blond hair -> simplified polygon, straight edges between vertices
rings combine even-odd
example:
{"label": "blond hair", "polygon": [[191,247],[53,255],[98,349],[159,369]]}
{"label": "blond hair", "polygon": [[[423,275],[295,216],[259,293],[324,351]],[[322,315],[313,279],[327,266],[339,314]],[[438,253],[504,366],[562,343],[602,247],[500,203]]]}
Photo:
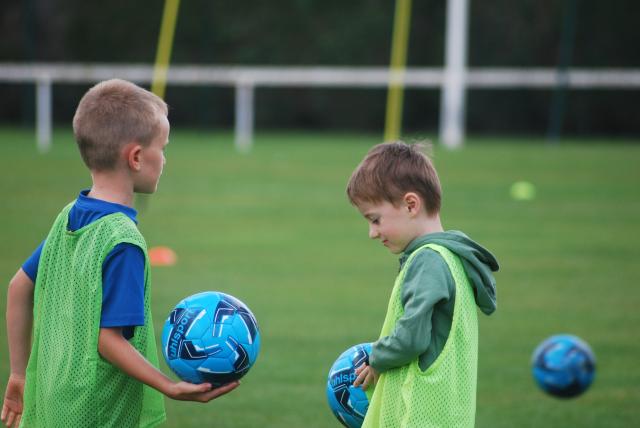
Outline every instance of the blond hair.
{"label": "blond hair", "polygon": [[84,162],[91,170],[106,170],[113,169],[117,162],[120,149],[126,144],[134,141],[146,146],[152,141],[159,131],[159,115],[167,116],[168,110],[166,103],[156,95],[130,82],[118,79],[113,79],[98,83],[87,91],[80,101],[73,119],[73,125],[74,135]]}
{"label": "blond hair", "polygon": [[431,215],[439,213],[441,205],[441,187],[437,173],[430,159],[424,152],[425,144],[407,144],[400,141],[380,144],[373,147],[354,171],[348,183],[346,191],[350,202],[357,206],[359,202],[370,202],[375,203],[386,201],[397,206],[407,192],[416,192],[422,199],[427,213]]}

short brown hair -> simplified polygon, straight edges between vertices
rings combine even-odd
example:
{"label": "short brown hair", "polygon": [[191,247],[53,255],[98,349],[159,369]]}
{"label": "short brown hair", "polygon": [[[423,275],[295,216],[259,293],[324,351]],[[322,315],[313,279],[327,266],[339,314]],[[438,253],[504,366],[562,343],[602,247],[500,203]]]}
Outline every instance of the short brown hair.
{"label": "short brown hair", "polygon": [[85,164],[92,170],[109,170],[115,167],[120,149],[124,145],[130,142],[135,141],[143,145],[149,144],[159,131],[159,114],[166,116],[168,112],[166,103],[156,95],[130,82],[118,79],[113,79],[98,83],[87,91],[80,101],[73,120],[73,128],[76,141]]}
{"label": "short brown hair", "polygon": [[407,192],[416,192],[422,199],[428,214],[435,214],[440,211],[441,201],[441,187],[437,173],[430,159],[424,152],[425,144],[407,144],[398,140],[397,142],[385,143],[374,146],[368,153],[352,174],[346,189],[350,202],[355,205],[362,201],[375,203],[385,201],[389,202],[397,206]]}

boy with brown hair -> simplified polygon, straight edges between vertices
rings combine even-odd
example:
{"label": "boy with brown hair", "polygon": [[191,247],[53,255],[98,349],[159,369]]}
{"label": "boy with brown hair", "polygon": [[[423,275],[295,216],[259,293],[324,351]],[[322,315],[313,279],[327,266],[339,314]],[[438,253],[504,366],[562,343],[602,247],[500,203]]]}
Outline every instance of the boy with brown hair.
{"label": "boy with brown hair", "polygon": [[73,122],[74,133],[82,158],[92,174],[92,188],[82,191],[76,200],[65,207],[55,221],[46,239],[16,273],[9,285],[7,305],[7,326],[11,371],[6,390],[1,418],[7,426],[44,427],[152,427],[166,420],[162,394],[174,399],[207,402],[238,387],[237,381],[214,390],[210,384],[197,385],[184,382],[174,382],[157,369],[157,351],[150,309],[149,266],[146,243],[137,228],[137,214],[133,207],[134,193],[155,193],[165,163],[164,148],[168,144],[169,128],[167,105],[157,96],[127,81],[115,79],[96,84],[81,98]]}
{"label": "boy with brown hair", "polygon": [[386,316],[379,339],[373,343],[369,364],[359,367],[354,385],[364,388],[376,384],[363,427],[472,427],[475,421],[478,339],[477,305],[487,315],[496,309],[495,282],[491,271],[498,271],[498,263],[491,253],[459,231],[444,231],[440,221],[441,187],[435,168],[420,146],[395,142],[378,145],[372,148],[351,176],[347,188],[348,197],[369,223],[369,238],[380,240],[392,253],[401,255],[400,270],[391,293]]}

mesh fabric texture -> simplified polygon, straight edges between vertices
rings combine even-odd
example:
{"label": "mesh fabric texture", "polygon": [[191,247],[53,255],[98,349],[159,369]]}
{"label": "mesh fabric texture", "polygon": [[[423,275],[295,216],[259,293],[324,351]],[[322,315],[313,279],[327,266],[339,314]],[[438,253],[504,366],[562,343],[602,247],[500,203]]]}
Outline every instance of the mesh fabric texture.
{"label": "mesh fabric texture", "polygon": [[399,427],[413,428],[446,427],[473,427],[475,422],[478,340],[478,324],[476,306],[472,289],[460,260],[454,253],[442,246],[432,244],[428,244],[414,251],[395,280],[380,338],[391,334],[397,321],[402,315],[401,290],[404,277],[409,266],[416,254],[429,248],[436,251],[444,258],[454,278],[456,289],[453,318],[449,336],[441,353],[430,367],[423,372],[419,367],[418,358],[407,365],[382,373],[376,386],[362,428],[382,427],[386,428]]}
{"label": "mesh fabric texture", "polygon": [[24,405],[21,427],[152,427],[165,420],[163,397],[160,393],[130,377],[102,358],[98,352],[98,341],[102,300],[102,265],[105,258],[116,245],[124,242],[139,246],[145,254],[145,282],[144,301],[145,325],[136,327],[134,336],[130,342],[150,363],[157,367],[158,363],[155,338],[150,310],[148,260],[146,244],[135,223],[122,213],[108,215],[76,231],[68,231],[67,226],[70,204],[60,213],[50,231],[42,251],[34,293],[34,316],[33,343],[26,374]]}

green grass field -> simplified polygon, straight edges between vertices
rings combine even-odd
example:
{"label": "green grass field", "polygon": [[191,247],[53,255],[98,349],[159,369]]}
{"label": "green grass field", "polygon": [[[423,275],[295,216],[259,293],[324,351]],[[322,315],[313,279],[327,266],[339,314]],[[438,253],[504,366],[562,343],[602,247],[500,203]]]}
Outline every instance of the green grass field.
{"label": "green grass field", "polygon": [[[335,357],[351,344],[377,339],[398,262],[380,243],[368,240],[366,223],[345,199],[344,188],[350,173],[371,145],[378,143],[378,136],[314,135],[300,133],[258,134],[253,153],[244,156],[233,151],[232,134],[209,134],[174,130],[167,152],[168,162],[157,194],[140,202],[140,227],[150,246],[169,245],[180,257],[175,267],[153,268],[153,310],[158,338],[166,315],[178,300],[195,292],[214,289],[231,293],[249,304],[260,323],[263,345],[258,361],[236,392],[206,405],[167,401],[168,427],[339,427],[328,408],[324,394],[327,372]],[[501,263],[498,281],[498,311],[491,317],[481,316],[477,427],[639,427],[640,379],[640,287],[640,249],[640,146],[637,142],[567,141],[552,147],[541,141],[471,140],[465,149],[453,152],[435,149],[435,163],[443,181],[444,199],[442,218],[446,229],[461,229],[493,251]],[[46,233],[56,213],[91,182],[68,132],[56,132],[52,152],[38,155],[32,131],[5,129],[0,131],[0,187],[3,208],[0,212],[0,278],[5,284]],[[588,341],[597,355],[597,377],[590,391],[576,400],[559,400],[546,396],[534,385],[530,372],[530,355],[537,344],[548,335],[564,332],[576,334]],[[535,183],[538,197],[528,202],[511,200],[508,187],[518,179]],[[5,327],[0,329],[0,380],[4,384],[9,372]],[[0,310],[5,311],[6,292],[2,291]]]}

